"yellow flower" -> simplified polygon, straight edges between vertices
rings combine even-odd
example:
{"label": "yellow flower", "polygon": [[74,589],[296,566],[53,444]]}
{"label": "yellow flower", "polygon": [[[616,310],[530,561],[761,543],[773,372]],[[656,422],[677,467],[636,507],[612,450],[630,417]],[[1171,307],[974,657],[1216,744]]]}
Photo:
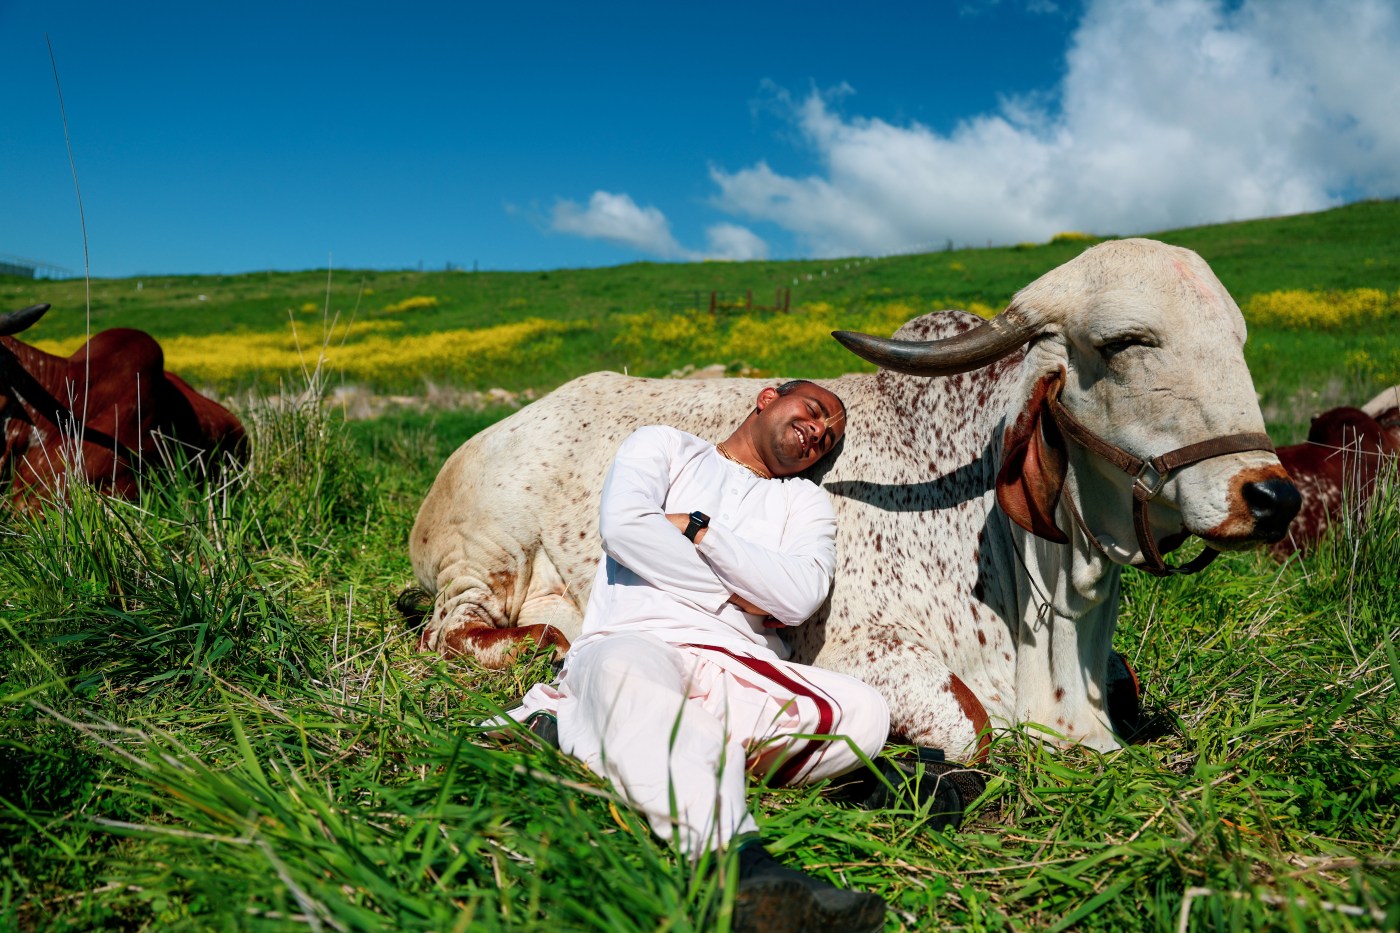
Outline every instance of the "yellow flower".
{"label": "yellow flower", "polygon": [[382,311],[391,313],[418,310],[422,310],[439,306],[439,299],[434,296],[413,296],[387,306]]}

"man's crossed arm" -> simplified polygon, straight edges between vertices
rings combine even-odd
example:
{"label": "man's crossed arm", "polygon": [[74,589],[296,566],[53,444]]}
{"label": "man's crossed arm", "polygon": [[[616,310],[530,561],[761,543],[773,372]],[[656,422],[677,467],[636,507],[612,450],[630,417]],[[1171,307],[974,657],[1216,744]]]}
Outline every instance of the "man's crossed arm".
{"label": "man's crossed arm", "polygon": [[[735,593],[730,595],[729,601],[745,612],[768,617],[765,626],[772,628],[782,627],[784,623],[771,618],[769,611],[756,605],[739,594]],[[675,528],[683,534],[688,527],[690,519],[689,514],[669,513],[664,516]],[[699,546],[708,531],[707,527],[698,530],[693,539],[695,546]]]}
{"label": "man's crossed arm", "polygon": [[[809,502],[799,503],[790,518],[781,550],[748,540],[735,530],[716,523],[696,534],[696,552],[734,594],[728,600],[747,612],[773,617],[779,625],[797,625],[815,613],[830,591],[835,561],[835,516],[823,494],[815,490]],[[688,525],[688,515],[666,514],[667,521],[680,532]]]}

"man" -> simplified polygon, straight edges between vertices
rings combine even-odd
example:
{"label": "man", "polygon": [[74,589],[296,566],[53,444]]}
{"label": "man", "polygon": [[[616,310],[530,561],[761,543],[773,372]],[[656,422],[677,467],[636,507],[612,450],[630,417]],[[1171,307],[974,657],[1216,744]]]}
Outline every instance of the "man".
{"label": "man", "polygon": [[570,649],[556,685],[537,685],[509,716],[537,727],[555,725],[544,718],[556,712],[559,747],[610,780],[661,836],[692,858],[739,847],[736,930],[876,930],[883,926],[884,904],[877,895],[840,889],[775,861],[757,841],[757,825],[745,802],[745,771],[781,785],[822,780],[852,771],[881,750],[888,731],[888,708],[878,692],[853,677],[786,661],[788,650],[776,630],[801,623],[815,613],[829,593],[835,564],[836,514],[821,488],[795,476],[833,450],[844,434],[846,411],[837,395],[802,379],[761,390],[753,410],[725,442],[715,445],[666,426],[641,427],[620,446],[602,491],[600,532],[605,553],[584,616],[582,635]]}

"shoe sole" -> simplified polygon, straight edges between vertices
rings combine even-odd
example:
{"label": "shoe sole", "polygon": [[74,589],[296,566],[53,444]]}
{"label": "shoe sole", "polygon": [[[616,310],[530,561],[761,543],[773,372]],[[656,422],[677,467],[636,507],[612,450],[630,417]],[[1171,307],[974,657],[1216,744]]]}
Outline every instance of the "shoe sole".
{"label": "shoe sole", "polygon": [[[776,877],[756,880],[745,885],[736,898],[731,929],[735,933],[876,933],[884,928],[886,904],[877,894],[834,889],[818,892],[800,879]],[[829,903],[834,900],[846,902],[841,904]]]}
{"label": "shoe sole", "polygon": [[745,884],[735,899],[731,927],[732,933],[808,933],[819,928],[812,923],[812,915],[816,906],[815,900],[805,885],[796,879],[782,878],[764,878]]}
{"label": "shoe sole", "polygon": [[809,918],[810,930],[828,933],[874,933],[883,929],[887,905],[877,894],[859,893],[858,899],[844,907],[830,908],[822,905],[819,898],[813,896],[813,903]]}

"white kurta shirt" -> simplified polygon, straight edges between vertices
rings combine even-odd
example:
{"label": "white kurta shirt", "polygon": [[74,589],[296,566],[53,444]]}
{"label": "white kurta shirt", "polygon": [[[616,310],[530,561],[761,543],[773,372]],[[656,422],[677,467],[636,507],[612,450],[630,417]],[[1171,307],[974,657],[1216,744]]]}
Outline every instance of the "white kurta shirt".
{"label": "white kurta shirt", "polygon": [[[639,429],[620,446],[602,491],[600,531],[606,556],[595,579],[576,648],[610,632],[646,631],[669,643],[715,645],[762,656],[769,651],[784,659],[791,653],[776,631],[763,627],[763,617],[745,613],[727,600],[736,593],[787,625],[797,625],[815,613],[829,593],[835,565],[835,513],[826,493],[805,478],[764,479],[722,456],[710,442],[667,426],[651,426]],[[697,547],[665,519],[666,513],[687,513],[698,510],[710,516],[709,529]]]}

